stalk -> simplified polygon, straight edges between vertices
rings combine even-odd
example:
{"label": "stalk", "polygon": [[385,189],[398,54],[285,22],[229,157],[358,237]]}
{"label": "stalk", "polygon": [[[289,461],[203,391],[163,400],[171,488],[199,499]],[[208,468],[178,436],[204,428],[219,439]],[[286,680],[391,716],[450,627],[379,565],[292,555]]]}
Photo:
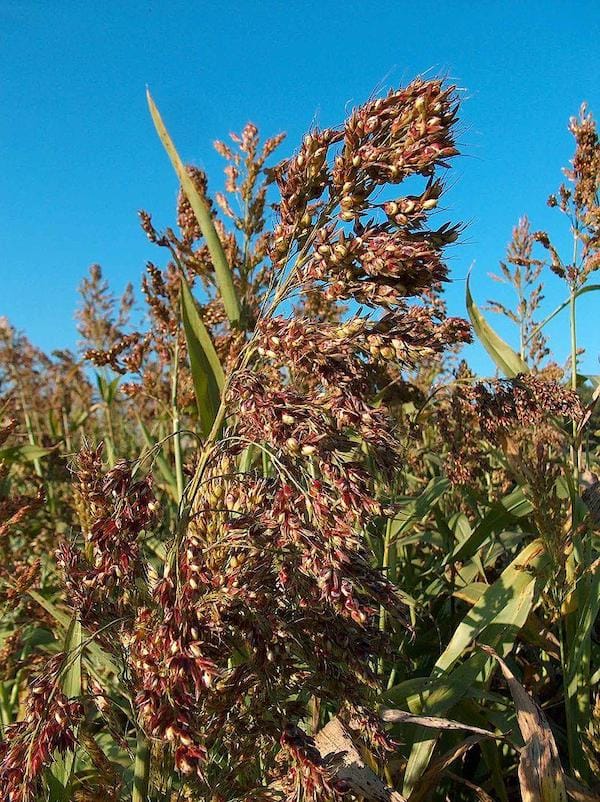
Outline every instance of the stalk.
{"label": "stalk", "polygon": [[71,453],[73,450],[72,442],[69,427],[69,423],[67,414],[64,405],[61,408],[62,423],[64,439],[66,448],[68,453]]}
{"label": "stalk", "polygon": [[572,640],[568,633],[570,621],[568,615],[563,622],[559,622],[560,653],[565,687],[565,712],[567,743],[570,767],[574,769],[578,747],[577,731],[578,729],[571,701],[572,695],[570,689],[570,685],[569,670],[570,666],[569,655],[569,646]]}
{"label": "stalk", "polygon": [[[21,402],[24,415],[24,419],[30,445],[36,446],[36,439],[32,420],[26,404],[24,392],[20,388]],[[33,462],[36,475],[41,478],[43,474],[40,460],[36,457]]]}
{"label": "stalk", "polygon": [[149,779],[150,771],[150,745],[148,740],[142,730],[138,729],[135,761],[134,770],[134,776],[132,796],[132,802],[147,802],[148,798]]}
{"label": "stalk", "polygon": [[172,424],[173,442],[175,461],[175,468],[177,487],[177,491],[178,503],[182,499],[184,488],[183,466],[180,431],[180,420],[177,400],[178,378],[179,352],[179,341],[177,337],[175,344],[173,371],[171,393],[171,404]]}
{"label": "stalk", "polygon": [[[565,706],[569,755],[572,770],[583,780],[588,779],[589,771],[581,746],[581,740],[590,717],[589,682],[590,678],[591,632],[586,630],[582,635],[581,628],[587,627],[584,619],[587,597],[590,589],[589,578],[583,575],[591,561],[590,542],[584,544],[578,530],[579,516],[577,507],[579,496],[580,467],[580,452],[578,440],[577,423],[573,420],[571,455],[574,489],[571,520],[573,551],[566,564],[567,582],[574,587],[573,594],[576,609],[565,617],[565,643],[560,645],[565,679]],[[569,304],[571,373],[570,386],[573,391],[577,392],[577,339],[576,312],[577,284],[573,280],[570,284]],[[573,266],[577,263],[577,233],[574,232]],[[585,640],[576,651],[574,645],[581,637]]]}
{"label": "stalk", "polygon": [[523,309],[524,305],[524,299],[521,284],[521,274],[519,270],[518,302],[519,316],[519,341],[520,339],[519,352],[520,358],[525,362],[525,331],[524,327],[525,323],[525,317]]}
{"label": "stalk", "polygon": [[114,444],[115,442],[112,415],[109,402],[104,402],[105,411],[105,415],[108,431],[108,435],[105,439],[107,450],[107,455],[109,466],[112,468],[115,464],[115,451]]}
{"label": "stalk", "polygon": [[4,733],[6,727],[12,723],[11,707],[9,695],[7,692],[5,681],[0,680],[0,721],[1,725],[0,730]]}
{"label": "stalk", "polygon": [[[387,575],[390,567],[390,559],[392,532],[392,521],[389,517],[386,524],[386,529],[384,538],[382,566],[381,567],[384,574]],[[379,631],[384,632],[386,628],[386,612],[385,607],[381,604],[379,614]],[[378,672],[381,677],[384,671],[384,667],[383,658],[379,658]]]}
{"label": "stalk", "polygon": [[[570,314],[570,341],[571,363],[571,389],[576,392],[577,390],[577,341],[576,318],[576,291],[575,286],[573,283],[570,288],[569,306]],[[572,453],[572,458],[574,474],[574,478],[577,486],[579,478],[579,451],[576,440],[577,436],[577,423],[573,420],[572,427],[573,440]]]}
{"label": "stalk", "polygon": [[[47,501],[50,512],[55,516],[56,510],[56,504],[55,495],[51,484],[44,476],[42,466],[40,459],[36,458],[33,461],[35,473],[45,484]],[[24,391],[20,387],[21,402],[24,415],[24,419],[30,445],[35,447],[37,442],[31,415],[26,404]]]}
{"label": "stalk", "polygon": [[[567,739],[570,764],[574,769],[578,762],[579,741],[578,736],[579,724],[576,708],[577,677],[570,660],[571,648],[575,636],[577,613],[567,613],[564,620],[564,625],[561,629],[561,655],[565,685],[565,708]],[[576,324],[576,301],[574,284],[571,282],[569,300],[570,349],[571,368],[570,385],[574,392],[577,387],[577,347]],[[573,543],[573,551],[567,560],[566,567],[567,582],[570,587],[576,585],[577,567],[581,561],[581,549],[576,532],[576,518],[575,497],[572,501],[571,520]],[[578,483],[578,452],[576,442],[576,424],[573,422],[571,452],[571,466],[576,488]],[[578,596],[576,589],[572,595]]]}

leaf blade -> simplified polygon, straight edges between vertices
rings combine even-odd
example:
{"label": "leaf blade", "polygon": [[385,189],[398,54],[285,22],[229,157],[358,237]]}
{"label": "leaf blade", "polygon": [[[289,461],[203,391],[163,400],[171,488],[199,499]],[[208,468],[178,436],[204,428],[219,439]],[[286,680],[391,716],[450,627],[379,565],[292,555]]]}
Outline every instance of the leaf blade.
{"label": "leaf blade", "polygon": [[[64,638],[65,667],[61,677],[61,683],[63,692],[68,699],[78,698],[82,691],[82,627],[77,614],[73,614]],[[56,785],[51,789],[53,797],[59,802],[66,802],[70,797],[70,788],[75,759],[75,753],[71,750],[63,755],[56,755],[50,770],[52,775],[56,781]]]}
{"label": "leaf blade", "polygon": [[225,253],[212,219],[208,206],[197,190],[184,165],[166,128],[159,111],[148,89],[147,100],[151,116],[158,135],[169,157],[180,182],[182,188],[193,210],[207,245],[214,266],[216,279],[228,319],[234,325],[238,325],[241,317],[240,307],[235,289],[231,270],[226,258]]}
{"label": "leaf blade", "polygon": [[466,281],[466,305],[469,316],[477,337],[496,365],[508,378],[513,378],[520,373],[527,373],[529,370],[527,365],[521,358],[492,328],[487,322],[473,299],[470,289],[470,272]]}
{"label": "leaf blade", "polygon": [[523,802],[566,802],[567,798],[564,775],[555,740],[547,719],[542,709],[530,696],[503,659],[491,647],[483,646],[484,651],[496,659],[507,683],[517,712],[517,719],[525,744],[520,751],[518,774]]}
{"label": "leaf blade", "polygon": [[181,311],[197,405],[201,426],[204,435],[208,435],[218,412],[221,401],[221,392],[224,385],[224,372],[209,334],[203,322],[188,284],[182,275],[181,280]]}
{"label": "leaf blade", "polygon": [[[505,569],[498,580],[483,593],[475,605],[470,609],[457,628],[450,642],[436,663],[433,674],[450,682],[432,692],[422,710],[426,714],[443,715],[466,694],[469,686],[476,681],[484,668],[486,662],[481,660],[482,654],[474,654],[466,661],[453,670],[466,650],[475,640],[493,646],[497,651],[508,652],[518,632],[524,625],[533,606],[537,578],[523,568],[538,571],[547,558],[539,541],[532,541]],[[426,770],[433,754],[435,743],[424,728],[417,727],[404,778],[404,795],[410,796]]]}

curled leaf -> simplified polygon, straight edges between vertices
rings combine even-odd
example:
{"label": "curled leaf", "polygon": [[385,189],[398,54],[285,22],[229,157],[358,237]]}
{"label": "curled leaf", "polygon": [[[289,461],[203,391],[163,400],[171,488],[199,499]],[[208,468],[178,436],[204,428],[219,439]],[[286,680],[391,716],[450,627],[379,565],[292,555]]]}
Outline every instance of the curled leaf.
{"label": "curled leaf", "polygon": [[547,719],[542,709],[530,696],[515,676],[507,664],[491,647],[482,645],[482,650],[496,659],[506,680],[516,708],[518,725],[525,743],[521,749],[518,773],[523,802],[566,802],[567,797],[564,774],[555,740]]}
{"label": "curled leaf", "polygon": [[440,717],[415,715],[407,711],[391,709],[384,709],[381,713],[381,717],[384,721],[397,724],[410,723],[433,729],[466,731],[474,733],[484,737],[495,739],[502,739],[504,735],[494,733],[485,729],[465,724],[461,722]]}

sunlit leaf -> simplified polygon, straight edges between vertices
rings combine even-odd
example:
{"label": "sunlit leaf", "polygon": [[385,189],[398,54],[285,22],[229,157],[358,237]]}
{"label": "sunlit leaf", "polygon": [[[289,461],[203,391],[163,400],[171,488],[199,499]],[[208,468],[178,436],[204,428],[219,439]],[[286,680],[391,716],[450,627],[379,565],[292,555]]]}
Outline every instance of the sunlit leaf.
{"label": "sunlit leaf", "polygon": [[[570,298],[568,298],[560,304],[539,324],[535,326],[525,341],[527,345],[533,338],[539,332],[553,319],[562,311],[570,305]],[[600,290],[600,285],[596,284],[587,285],[579,289],[575,294],[576,298],[587,293]]]}
{"label": "sunlit leaf", "polygon": [[470,273],[466,282],[466,306],[474,330],[478,338],[496,365],[506,377],[512,378],[521,373],[527,373],[529,369],[527,365],[521,358],[492,328],[487,322],[473,299],[470,289]]}
{"label": "sunlit leaf", "polygon": [[[443,715],[464,696],[467,687],[473,684],[481,675],[485,664],[476,653],[463,664],[452,670],[476,638],[479,643],[486,643],[505,655],[509,651],[519,631],[525,623],[534,603],[537,580],[536,574],[548,560],[539,541],[534,541],[527,546],[502,573],[496,582],[486,590],[460,623],[436,664],[432,676],[444,677],[443,686],[431,693],[421,712],[430,715]],[[428,766],[436,743],[424,728],[416,728],[414,740],[404,778],[404,795],[409,796]]]}
{"label": "sunlit leaf", "polygon": [[[100,668],[107,671],[119,675],[119,670],[106,651],[95,642],[84,629],[82,632],[84,652],[88,654],[90,659]],[[69,614],[59,608],[53,603],[37,591],[30,589],[27,592],[39,605],[49,613],[56,622],[66,630],[69,629],[72,620]]]}
{"label": "sunlit leaf", "polygon": [[188,350],[197,406],[203,434],[207,435],[210,431],[219,409],[224,378],[223,370],[209,334],[202,320],[195,301],[187,283],[182,276],[181,281],[181,303],[182,317]]}
{"label": "sunlit leaf", "polygon": [[492,533],[497,533],[517,519],[528,515],[532,510],[532,504],[526,497],[521,486],[517,488],[492,506],[488,513],[483,517],[469,535],[458,543],[452,553],[446,558],[446,562],[463,562],[472,557]]}
{"label": "sunlit leaf", "polygon": [[147,91],[147,99],[151,115],[158,134],[169,157],[198,222],[210,254],[213,263],[217,283],[229,321],[233,324],[238,324],[240,320],[240,308],[233,281],[232,273],[206,202],[198,192],[183,163],[167,130],[149,91]]}

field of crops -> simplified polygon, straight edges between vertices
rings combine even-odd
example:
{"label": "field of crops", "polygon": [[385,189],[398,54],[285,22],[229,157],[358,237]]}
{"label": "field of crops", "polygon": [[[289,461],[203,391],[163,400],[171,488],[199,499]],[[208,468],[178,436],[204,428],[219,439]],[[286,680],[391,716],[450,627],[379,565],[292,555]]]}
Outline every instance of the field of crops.
{"label": "field of crops", "polygon": [[[95,264],[81,284],[77,317],[81,351],[44,353],[6,319],[0,319],[0,794],[1,802],[180,802],[496,800],[500,802],[592,802],[600,799],[600,484],[600,377],[581,375],[578,330],[598,323],[578,318],[578,298],[600,289],[600,146],[594,120],[585,108],[570,123],[574,153],[565,153],[565,182],[549,200],[560,236],[518,219],[497,278],[514,291],[514,305],[477,306],[473,277],[467,281],[463,318],[448,316],[444,295],[449,250],[460,248],[464,230],[442,203],[454,163],[459,105],[456,89],[443,81],[418,79],[352,110],[338,128],[310,130],[300,143],[261,138],[254,124],[214,146],[225,162],[225,193],[213,192],[204,171],[182,162],[150,94],[148,111],[181,185],[172,228],[157,231],[150,212],[140,211],[141,226],[157,252],[140,280],[145,323],[134,323],[134,289],[117,298]],[[494,377],[477,376],[460,352],[472,339],[486,349],[498,369]],[[558,363],[545,325],[560,320],[571,352],[567,364]],[[562,279],[564,303],[547,313],[541,302],[548,274]],[[512,348],[494,330],[499,314],[513,324]]]}

